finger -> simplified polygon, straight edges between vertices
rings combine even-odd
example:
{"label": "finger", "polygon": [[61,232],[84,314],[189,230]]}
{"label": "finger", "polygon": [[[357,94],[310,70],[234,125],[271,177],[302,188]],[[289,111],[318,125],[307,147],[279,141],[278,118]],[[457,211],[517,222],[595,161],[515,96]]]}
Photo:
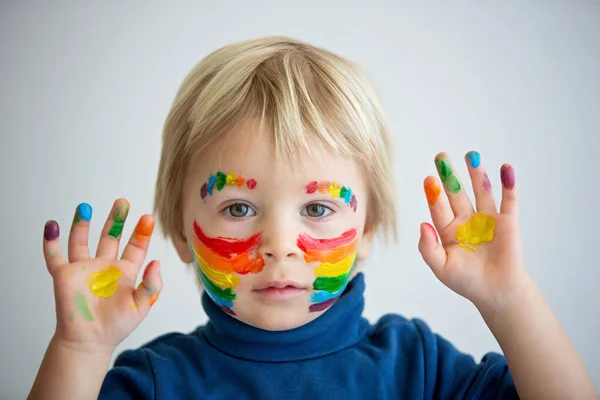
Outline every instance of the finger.
{"label": "finger", "polygon": [[428,176],[424,181],[424,189],[430,209],[430,212],[434,226],[440,231],[446,228],[454,219],[454,214],[451,209],[447,197],[441,193],[441,188],[438,179],[432,176]]}
{"label": "finger", "polygon": [[125,199],[121,198],[116,200],[113,205],[111,212],[104,226],[97,250],[96,257],[101,258],[117,259],[118,254],[119,243],[124,225],[126,219],[130,208],[129,202]]}
{"label": "finger", "polygon": [[476,151],[471,151],[466,154],[465,158],[474,192],[476,204],[476,208],[478,211],[490,214],[495,214],[497,211],[490,181],[485,169],[481,162],[481,155]]}
{"label": "finger", "polygon": [[68,258],[71,263],[90,258],[88,244],[89,230],[90,222],[92,215],[92,207],[86,203],[80,203],[76,209],[68,241]]}
{"label": "finger", "polygon": [[473,207],[466,192],[462,188],[462,186],[446,153],[439,153],[435,158],[435,164],[449,200],[450,205],[456,217],[461,216],[470,215],[474,213]]}
{"label": "finger", "polygon": [[148,247],[155,224],[154,218],[150,215],[147,214],[142,216],[138,222],[132,235],[123,253],[121,258],[129,261],[140,268],[146,256]]}
{"label": "finger", "polygon": [[149,263],[144,272],[143,278],[134,293],[134,303],[140,312],[145,315],[157,300],[161,290],[162,290],[162,281],[160,273],[160,263],[156,260],[154,260]]}
{"label": "finger", "polygon": [[440,278],[447,258],[446,253],[442,245],[438,241],[438,237],[434,227],[427,223],[422,223],[420,227],[420,238],[418,247],[423,259],[432,270],[436,277]]}
{"label": "finger", "polygon": [[514,169],[511,165],[507,164],[503,164],[500,171],[502,186],[503,187],[502,194],[502,199],[500,207],[500,212],[504,214],[518,214],[518,209],[517,190]]}
{"label": "finger", "polygon": [[59,226],[57,222],[53,220],[51,220],[46,223],[44,228],[43,251],[47,267],[51,275],[54,273],[56,269],[62,265],[66,264],[66,260],[62,254],[59,241]]}

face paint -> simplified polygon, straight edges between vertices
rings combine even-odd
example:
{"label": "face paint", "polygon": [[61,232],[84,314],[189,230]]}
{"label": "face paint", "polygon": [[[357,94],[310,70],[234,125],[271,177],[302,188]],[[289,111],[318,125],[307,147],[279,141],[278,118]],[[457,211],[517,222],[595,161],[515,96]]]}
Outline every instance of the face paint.
{"label": "face paint", "polygon": [[443,160],[437,159],[436,158],[435,163],[441,179],[448,191],[453,194],[457,194],[460,190],[461,186],[458,180],[454,174],[450,164]]}
{"label": "face paint", "polygon": [[467,222],[459,226],[456,231],[456,237],[458,240],[460,246],[468,250],[475,251],[476,249],[471,246],[476,246],[486,242],[491,242],[495,235],[494,231],[495,227],[495,219],[491,216],[481,213],[475,213]]}
{"label": "face paint", "polygon": [[356,261],[357,239],[356,229],[352,229],[333,239],[315,239],[306,234],[299,235],[297,242],[298,247],[305,253],[305,261],[309,263],[316,262],[322,263],[315,270],[316,279],[313,283],[314,292],[310,300],[313,304],[309,305],[309,312],[313,312],[322,311],[334,304],[344,290],[347,284]]}
{"label": "face paint", "polygon": [[261,243],[262,234],[258,233],[245,239],[236,239],[219,237],[213,238],[206,236],[198,224],[194,220],[194,238],[189,244],[197,272],[207,293],[216,304],[229,314],[235,315],[232,309],[236,296],[234,291],[240,281],[236,274],[258,273],[264,268],[264,260],[261,254],[252,256]]}
{"label": "face paint", "polygon": [[129,204],[122,204],[115,210],[113,220],[113,224],[108,234],[109,235],[117,238],[121,235],[124,225],[126,219],[129,211]]}
{"label": "face paint", "polygon": [[84,295],[78,290],[75,294],[74,300],[75,306],[77,311],[84,320],[89,321],[94,321],[94,318],[88,306]]}
{"label": "face paint", "polygon": [[256,180],[252,179],[247,180],[241,176],[237,176],[232,173],[226,174],[219,171],[214,175],[210,175],[207,182],[202,185],[200,193],[203,200],[208,196],[212,196],[215,188],[219,191],[223,190],[225,186],[236,186],[241,187],[245,185],[249,189],[254,189],[257,184]]}
{"label": "face paint", "polygon": [[91,220],[92,214],[92,207],[87,203],[81,203],[77,207],[73,223],[77,223],[81,221],[87,222]]}
{"label": "face paint", "polygon": [[436,203],[439,196],[441,192],[441,189],[437,181],[438,180],[433,179],[433,180],[427,182],[424,188],[427,200],[429,204],[430,205],[434,205]]}
{"label": "face paint", "polygon": [[59,236],[59,226],[57,222],[52,220],[46,223],[44,229],[44,239],[47,241],[51,241],[56,240]]}
{"label": "face paint", "polygon": [[111,297],[116,291],[118,281],[122,274],[122,272],[117,266],[107,266],[107,267],[90,275],[86,282],[93,294],[99,297],[106,298]]}
{"label": "face paint", "polygon": [[480,155],[477,151],[472,151],[467,154],[467,158],[471,166],[471,167],[475,169],[479,167],[481,162]]}
{"label": "face paint", "polygon": [[313,194],[317,192],[323,194],[329,194],[335,198],[341,198],[355,213],[357,209],[357,202],[356,197],[352,192],[351,188],[344,186],[334,182],[324,181],[316,182],[318,181],[313,181],[306,185],[306,194]]}
{"label": "face paint", "polygon": [[488,173],[484,173],[484,175],[483,186],[486,191],[491,191],[492,188],[491,183],[487,174]]}
{"label": "face paint", "polygon": [[515,178],[514,171],[512,167],[513,166],[507,165],[506,164],[501,167],[501,180],[503,187],[509,190],[513,189],[515,185]]}

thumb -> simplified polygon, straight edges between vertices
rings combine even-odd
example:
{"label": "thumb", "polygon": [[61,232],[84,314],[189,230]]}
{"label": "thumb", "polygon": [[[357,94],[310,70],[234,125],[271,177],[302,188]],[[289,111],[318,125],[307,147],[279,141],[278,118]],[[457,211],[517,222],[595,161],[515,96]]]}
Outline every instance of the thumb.
{"label": "thumb", "polygon": [[162,289],[162,281],[160,273],[160,261],[154,260],[149,263],[144,272],[142,280],[138,286],[134,293],[134,301],[140,311],[145,315],[154,304],[158,298],[159,294]]}
{"label": "thumb", "polygon": [[420,238],[418,248],[424,260],[432,270],[435,275],[439,278],[446,262],[446,252],[442,244],[438,242],[438,236],[434,227],[428,223],[422,223],[420,226]]}

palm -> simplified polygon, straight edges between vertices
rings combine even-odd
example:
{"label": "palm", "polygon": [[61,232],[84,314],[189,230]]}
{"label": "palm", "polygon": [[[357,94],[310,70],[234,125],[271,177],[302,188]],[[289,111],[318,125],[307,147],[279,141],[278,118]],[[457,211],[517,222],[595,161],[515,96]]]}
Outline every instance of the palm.
{"label": "palm", "polygon": [[[441,245],[431,248],[422,240],[420,247],[423,256],[438,278],[448,287],[463,296],[475,302],[482,301],[487,296],[510,292],[525,274],[523,263],[514,189],[504,188],[501,211],[497,213],[496,208],[483,167],[469,168],[477,202],[478,216],[486,221],[493,220],[493,229],[488,227],[491,234],[484,240],[474,241],[464,240],[465,232],[474,237],[477,225],[464,225],[474,220],[473,206],[457,180],[450,181],[448,176],[453,176],[451,167],[443,154],[437,157],[445,161],[446,165],[436,161],[442,180],[446,182],[447,198],[441,197],[434,202],[430,201],[434,223],[440,235]],[[428,194],[433,190],[427,186],[434,184],[435,177],[428,177],[425,183]]]}
{"label": "palm", "polygon": [[[116,211],[106,224],[98,249],[97,258],[90,258],[87,243],[89,222],[82,221],[76,216],[69,240],[69,263],[60,254],[58,240],[45,240],[45,251],[48,267],[54,281],[57,318],[57,334],[65,341],[82,345],[95,344],[113,347],[117,345],[135,329],[147,314],[149,306],[157,299],[160,282],[157,267],[149,266],[139,287],[135,288],[136,279],[146,254],[148,242],[153,225],[153,219],[149,216],[143,216],[136,228],[136,232],[125,249],[121,259],[117,259],[118,239],[110,229],[119,215]],[[146,228],[145,236],[137,231]],[[116,202],[115,209],[119,208]]]}

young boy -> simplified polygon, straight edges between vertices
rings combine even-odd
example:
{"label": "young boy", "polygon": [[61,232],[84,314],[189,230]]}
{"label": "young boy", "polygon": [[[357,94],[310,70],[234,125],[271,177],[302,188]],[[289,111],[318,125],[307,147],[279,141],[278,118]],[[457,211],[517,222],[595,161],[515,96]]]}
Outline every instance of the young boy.
{"label": "young boy", "polygon": [[117,200],[103,230],[95,258],[91,257],[87,246],[92,207],[84,203],[77,208],[68,243],[68,260],[60,253],[58,223],[46,223],[43,243],[46,262],[54,281],[58,325],[31,391],[31,399],[145,398],[152,399],[378,399],[515,398],[536,399],[595,399],[597,394],[589,374],[538,289],[527,275],[521,253],[515,176],[511,165],[501,166],[502,200],[498,211],[479,153],[469,152],[466,158],[476,198],[474,209],[444,152],[434,158],[442,184],[435,177],[426,177],[424,186],[434,225],[421,224],[419,252],[441,282],[476,305],[507,357],[490,353],[478,363],[429,330],[424,322],[387,314],[372,326],[362,317],[364,278],[359,268],[377,232],[393,236],[396,222],[390,137],[374,92],[359,68],[335,54],[289,38],[268,37],[227,46],[207,56],[184,80],[165,125],[163,147],[156,189],[156,210],[160,223],[185,263],[193,263],[204,288],[202,302],[210,322],[189,334],[171,333],[119,356],[112,369],[106,372],[113,351],[143,320],[162,289],[159,261],[150,261],[137,288],[135,282],[146,255],[155,220],[150,215],[143,216],[119,259],[117,249],[130,204],[124,199]]}

